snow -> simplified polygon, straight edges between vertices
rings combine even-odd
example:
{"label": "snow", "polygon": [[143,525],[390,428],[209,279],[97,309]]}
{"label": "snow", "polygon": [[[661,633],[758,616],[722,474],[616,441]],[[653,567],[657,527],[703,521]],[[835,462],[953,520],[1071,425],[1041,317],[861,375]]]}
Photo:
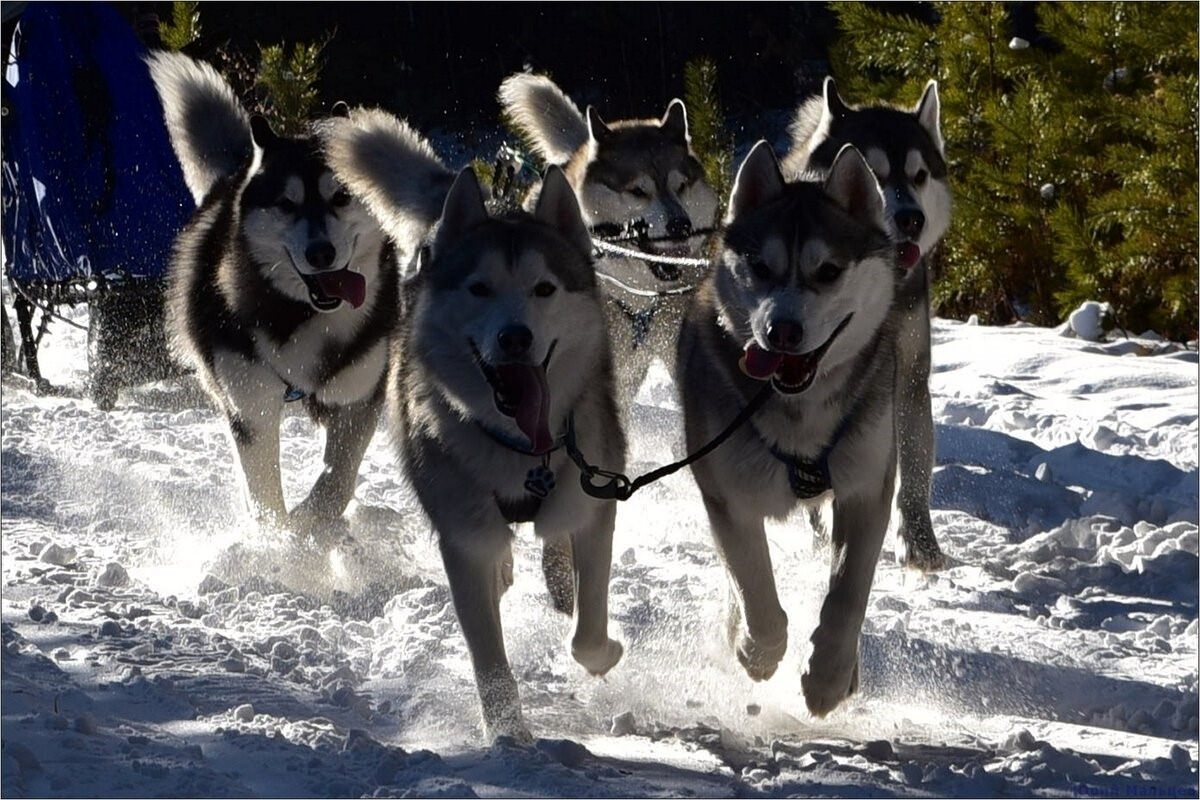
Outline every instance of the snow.
{"label": "snow", "polygon": [[[932,385],[939,443],[933,518],[952,567],[927,577],[899,568],[888,536],[862,639],[862,693],[824,721],[807,716],[799,682],[826,579],[828,556],[797,517],[769,528],[781,596],[791,619],[790,650],[774,679],[756,685],[743,674],[722,635],[727,590],[694,485],[686,471],[644,490],[618,511],[610,616],[626,647],[626,658],[604,679],[588,678],[567,653],[569,622],[549,609],[531,531],[518,531],[516,582],[502,602],[506,639],[536,744],[483,740],[473,680],[433,538],[382,434],[371,444],[347,518],[320,543],[257,530],[241,511],[223,424],[192,386],[164,383],[124,393],[116,410],[104,414],[84,398],[86,335],[58,324],[44,342],[43,367],[61,395],[35,395],[17,378],[3,393],[3,770],[4,796],[497,796],[1076,795],[1195,796],[1197,792],[1197,353],[1151,338],[1090,342],[1023,325],[1001,328],[937,320]],[[661,367],[646,381],[630,416],[635,472],[662,462],[680,447],[678,403]],[[317,475],[322,435],[308,419],[290,415],[283,424],[283,464],[289,503],[297,502]]]}

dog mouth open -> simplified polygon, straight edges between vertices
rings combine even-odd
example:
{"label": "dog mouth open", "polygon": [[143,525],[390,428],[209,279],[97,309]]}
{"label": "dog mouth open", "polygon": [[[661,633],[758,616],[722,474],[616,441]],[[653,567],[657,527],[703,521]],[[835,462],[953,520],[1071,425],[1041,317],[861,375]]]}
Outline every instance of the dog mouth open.
{"label": "dog mouth open", "polygon": [[296,272],[304,282],[308,292],[310,302],[317,310],[325,312],[336,310],[342,302],[348,303],[355,309],[362,306],[366,298],[366,280],[364,276],[351,270],[348,265],[352,262],[357,243],[356,238],[347,261],[347,266],[340,269],[311,273],[301,271],[295,259],[288,249],[288,255]]}
{"label": "dog mouth open", "polygon": [[854,314],[848,314],[825,341],[815,349],[803,354],[782,353],[762,348],[753,340],[748,343],[739,362],[740,369],[749,377],[756,380],[771,380],[775,389],[782,394],[797,394],[806,390],[813,383],[819,363],[833,342],[849,323]]}
{"label": "dog mouth open", "polygon": [[900,266],[904,269],[911,269],[918,263],[922,256],[921,247],[914,241],[906,241],[897,245],[897,260]]}
{"label": "dog mouth open", "polygon": [[495,407],[502,414],[513,419],[521,431],[529,440],[531,453],[543,454],[554,448],[554,438],[549,429],[550,392],[546,375],[547,368],[558,340],[552,342],[543,361],[539,364],[526,362],[502,362],[493,364],[484,359],[474,341],[468,340],[477,364],[492,390]]}

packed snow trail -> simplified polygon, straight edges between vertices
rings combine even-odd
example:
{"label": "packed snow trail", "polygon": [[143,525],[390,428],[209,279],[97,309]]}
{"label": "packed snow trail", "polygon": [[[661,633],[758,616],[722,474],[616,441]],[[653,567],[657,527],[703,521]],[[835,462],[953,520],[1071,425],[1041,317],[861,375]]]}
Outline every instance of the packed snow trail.
{"label": "packed snow trail", "polygon": [[[774,679],[757,685],[743,674],[724,639],[727,586],[694,485],[686,471],[645,489],[618,511],[610,614],[626,657],[604,680],[586,677],[567,652],[569,621],[549,609],[531,531],[518,533],[516,582],[502,603],[505,635],[536,745],[483,741],[473,679],[432,535],[381,431],[367,454],[347,520],[321,544],[256,530],[242,511],[223,423],[192,386],[165,383],[124,394],[115,412],[103,413],[84,398],[86,335],[58,324],[47,338],[42,363],[61,396],[36,396],[17,378],[3,394],[3,793],[7,796],[677,796],[1102,794],[1196,796],[1197,777],[1197,353],[1146,339],[1092,344],[1032,327],[991,328],[938,320],[934,323],[934,411],[939,435],[933,521],[953,566],[927,578],[896,567],[889,535],[864,627],[862,693],[824,721],[807,716],[799,682],[828,573],[828,557],[797,518],[769,528],[780,592],[790,619],[790,650]],[[634,472],[664,461],[679,447],[679,417],[670,383],[660,370],[641,389],[630,429]],[[283,467],[289,504],[300,500],[320,469],[321,435],[308,419],[293,414],[283,424]]]}

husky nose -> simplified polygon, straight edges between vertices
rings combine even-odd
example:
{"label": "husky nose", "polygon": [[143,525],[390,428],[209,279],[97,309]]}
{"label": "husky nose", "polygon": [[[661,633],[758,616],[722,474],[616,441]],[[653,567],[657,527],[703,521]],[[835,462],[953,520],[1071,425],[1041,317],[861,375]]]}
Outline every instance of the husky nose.
{"label": "husky nose", "polygon": [[305,256],[309,264],[314,268],[319,270],[323,270],[327,269],[333,265],[336,255],[336,250],[330,242],[316,242],[308,246],[305,251]]}
{"label": "husky nose", "polygon": [[667,235],[673,238],[683,238],[688,236],[692,231],[692,225],[690,221],[687,217],[676,217],[671,219],[667,222],[666,229]]}
{"label": "husky nose", "polygon": [[803,337],[803,330],[800,323],[792,320],[783,320],[768,323],[767,334],[768,343],[773,351],[784,353],[798,353]]}
{"label": "husky nose", "polygon": [[916,239],[920,234],[924,226],[925,218],[922,212],[917,209],[902,209],[895,214],[895,220],[897,227],[901,233],[911,239]]}
{"label": "husky nose", "polygon": [[500,330],[497,336],[499,346],[504,356],[516,359],[527,355],[533,341],[533,334],[528,328],[522,325],[510,325]]}

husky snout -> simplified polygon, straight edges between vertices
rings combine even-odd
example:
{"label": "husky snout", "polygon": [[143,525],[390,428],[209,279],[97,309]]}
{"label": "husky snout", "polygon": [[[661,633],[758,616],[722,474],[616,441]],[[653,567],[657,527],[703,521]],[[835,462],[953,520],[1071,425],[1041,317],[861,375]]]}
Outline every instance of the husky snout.
{"label": "husky snout", "polygon": [[310,267],[318,271],[330,269],[334,265],[337,253],[332,243],[328,241],[316,241],[310,243],[305,250],[305,257]]}
{"label": "husky snout", "polygon": [[799,354],[803,338],[803,328],[800,322],[791,319],[769,320],[766,329],[766,336],[768,344],[773,351],[786,354]]}
{"label": "husky snout", "polygon": [[497,343],[501,352],[506,358],[514,360],[524,360],[528,355],[533,343],[533,333],[529,328],[523,325],[508,325],[501,329],[497,335]]}

